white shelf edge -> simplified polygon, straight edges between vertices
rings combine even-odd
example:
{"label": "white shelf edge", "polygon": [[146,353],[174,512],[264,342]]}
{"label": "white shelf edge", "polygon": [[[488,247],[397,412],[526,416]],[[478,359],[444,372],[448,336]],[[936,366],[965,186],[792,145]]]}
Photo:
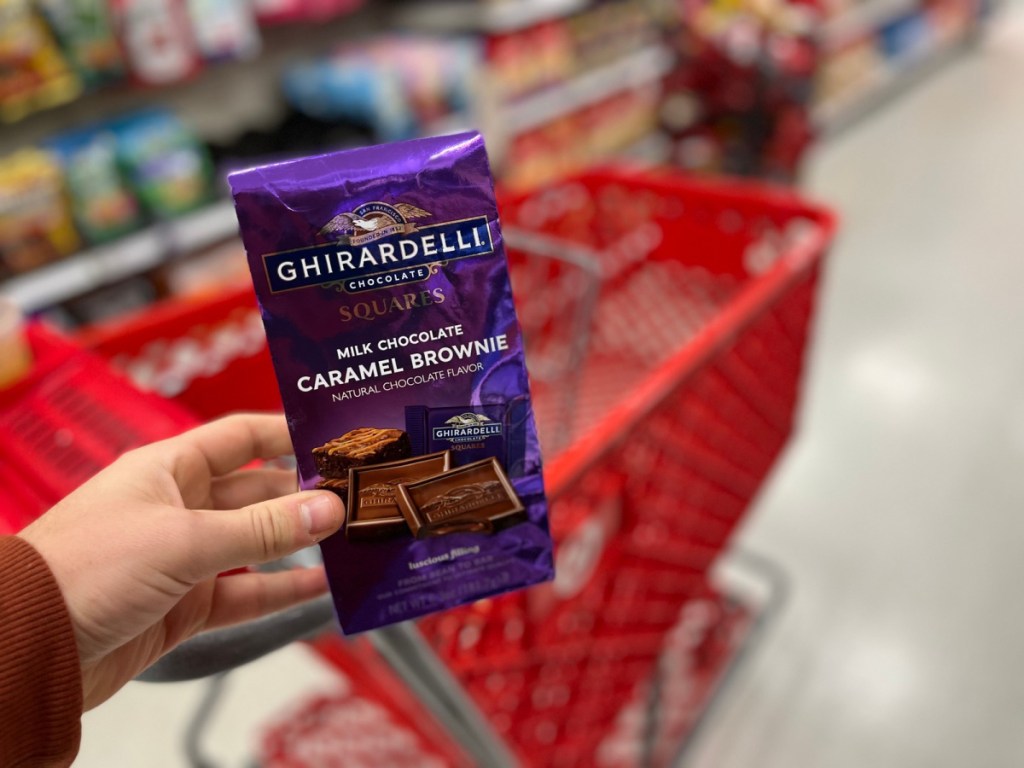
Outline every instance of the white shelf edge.
{"label": "white shelf edge", "polygon": [[400,24],[424,30],[435,31],[507,33],[549,20],[560,18],[585,8],[590,4],[589,0],[517,0],[496,5],[478,0],[474,2],[439,2],[425,3],[413,1],[395,14],[395,21]]}
{"label": "white shelf edge", "polygon": [[[173,220],[155,224],[144,230],[87,250],[0,283],[0,295],[16,303],[24,312],[31,313],[155,267],[179,254],[194,252],[237,234],[237,224],[231,200],[222,200]],[[506,106],[502,111],[508,118],[505,124],[513,135],[600,101],[624,90],[645,85],[668,72],[674,58],[663,46],[643,50],[573,79],[569,82]],[[465,118],[440,122],[432,129],[448,132]]]}
{"label": "white shelf edge", "polygon": [[468,114],[463,114],[452,114],[432,121],[426,125],[420,133],[421,136],[441,136],[464,132],[474,129],[474,122],[472,117]]}
{"label": "white shelf edge", "polygon": [[238,226],[233,204],[231,200],[220,200],[170,222],[172,246],[180,253],[187,253],[207,247],[238,233]]}
{"label": "white shelf edge", "polygon": [[670,71],[674,58],[671,52],[663,46],[654,46],[626,56],[621,59],[533,95],[523,97],[501,107],[503,130],[512,137],[593,104],[628,89],[638,87],[658,79]]}

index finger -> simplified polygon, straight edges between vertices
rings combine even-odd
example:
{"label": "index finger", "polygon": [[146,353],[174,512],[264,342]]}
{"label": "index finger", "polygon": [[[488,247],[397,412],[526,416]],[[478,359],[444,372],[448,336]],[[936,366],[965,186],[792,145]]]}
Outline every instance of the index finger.
{"label": "index finger", "polygon": [[176,456],[181,456],[181,452],[198,454],[205,462],[212,477],[218,477],[240,468],[257,459],[272,459],[292,452],[292,445],[284,416],[279,414],[263,414],[243,413],[225,417],[193,429],[167,442],[177,444]]}

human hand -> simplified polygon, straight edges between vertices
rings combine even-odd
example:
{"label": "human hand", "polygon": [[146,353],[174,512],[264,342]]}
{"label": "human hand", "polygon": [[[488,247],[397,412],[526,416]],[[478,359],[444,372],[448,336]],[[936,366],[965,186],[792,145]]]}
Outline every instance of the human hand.
{"label": "human hand", "polygon": [[67,497],[19,534],[45,558],[62,591],[74,629],[82,668],[85,710],[98,705],[179,643],[202,631],[257,618],[322,594],[327,586],[322,567],[269,574],[249,573],[218,577],[218,573],[279,558],[320,541],[340,527],[344,514],[340,499],[330,492],[296,492],[293,471],[268,468],[240,469],[254,460],[274,458],[292,452],[284,417],[248,414],[231,416],[127,453]]}

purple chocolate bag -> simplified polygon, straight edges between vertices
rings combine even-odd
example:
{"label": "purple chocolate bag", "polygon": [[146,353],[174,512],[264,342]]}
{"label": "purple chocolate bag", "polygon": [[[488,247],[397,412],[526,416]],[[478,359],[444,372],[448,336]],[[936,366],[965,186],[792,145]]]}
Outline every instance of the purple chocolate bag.
{"label": "purple chocolate bag", "polygon": [[346,499],[346,524],[321,545],[340,623],[347,634],[366,630],[552,579],[553,565],[540,456],[523,353],[485,146],[479,133],[469,133],[334,153],[232,173],[229,179],[296,454],[301,488],[328,488]]}

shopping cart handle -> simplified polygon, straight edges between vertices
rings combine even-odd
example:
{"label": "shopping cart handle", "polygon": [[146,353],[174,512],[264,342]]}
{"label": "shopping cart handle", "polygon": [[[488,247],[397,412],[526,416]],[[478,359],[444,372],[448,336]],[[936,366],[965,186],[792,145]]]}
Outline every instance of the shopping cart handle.
{"label": "shopping cart handle", "polygon": [[331,595],[326,595],[311,602],[234,627],[213,631],[197,636],[177,647],[136,678],[146,682],[176,682],[197,679],[227,671],[260,658],[295,641],[314,636],[336,624]]}

